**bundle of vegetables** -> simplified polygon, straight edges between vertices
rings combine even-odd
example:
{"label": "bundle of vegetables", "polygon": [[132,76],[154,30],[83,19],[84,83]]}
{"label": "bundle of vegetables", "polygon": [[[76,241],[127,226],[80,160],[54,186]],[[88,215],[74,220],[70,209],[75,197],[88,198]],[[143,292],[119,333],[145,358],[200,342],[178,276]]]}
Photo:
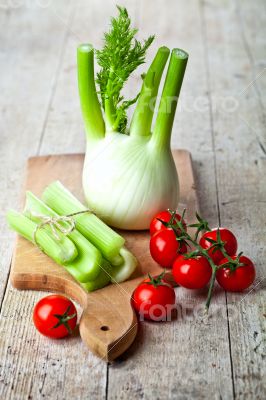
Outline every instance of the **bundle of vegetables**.
{"label": "bundle of vegetables", "polygon": [[[172,51],[154,127],[152,132],[152,121],[160,82],[170,51],[166,46],[159,48],[146,74],[142,75],[143,82],[140,93],[133,99],[125,100],[121,92],[125,83],[136,68],[144,62],[146,52],[153,40],[153,35],[142,43],[134,38],[138,30],[131,27],[131,22],[126,9],[118,6],[119,16],[111,20],[111,30],[104,35],[104,47],[95,53],[100,67],[95,84],[94,67],[94,50],[91,44],[83,44],[78,47],[77,54],[79,93],[87,140],[87,147],[83,173],[83,188],[88,205],[108,224],[123,229],[145,229],[149,227],[149,222],[156,213],[165,208],[176,208],[178,201],[178,178],[170,147],[171,133],[178,99],[189,54],[175,47]],[[127,125],[127,108],[137,102],[129,129]]]}
{"label": "bundle of vegetables", "polygon": [[43,201],[39,199],[31,192],[27,192],[25,208],[22,214],[11,209],[7,214],[7,219],[11,228],[36,245],[57,263],[61,265],[89,292],[105,286],[110,282],[121,282],[129,278],[135,269],[137,264],[135,257],[124,246],[125,240],[99,219],[94,213],[89,211],[59,181],[50,184],[45,190],[42,197]]}

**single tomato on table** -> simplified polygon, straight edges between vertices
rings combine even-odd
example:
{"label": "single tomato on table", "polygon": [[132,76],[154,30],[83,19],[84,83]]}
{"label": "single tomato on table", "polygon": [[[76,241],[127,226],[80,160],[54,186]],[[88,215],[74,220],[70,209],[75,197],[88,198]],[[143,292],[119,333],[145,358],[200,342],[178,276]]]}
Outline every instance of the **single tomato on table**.
{"label": "single tomato on table", "polygon": [[[240,256],[239,261],[244,266],[239,266],[235,269],[231,271],[230,266],[218,269],[216,275],[216,279],[221,287],[227,291],[232,292],[239,292],[243,291],[252,285],[255,279],[255,267],[252,261],[248,257],[244,256]],[[228,258],[223,258],[219,264],[220,266],[228,262]],[[235,260],[237,256],[233,256],[232,259]]]}
{"label": "single tomato on table", "polygon": [[170,228],[166,228],[161,230],[153,235],[150,240],[150,252],[153,259],[161,266],[167,268],[171,268],[173,263],[177,256],[181,253],[187,253],[187,248],[185,243],[178,241],[174,230]]}
{"label": "single tomato on table", "polygon": [[[225,257],[220,250],[214,248],[210,249],[212,243],[207,239],[211,239],[213,241],[217,241],[218,237],[217,234],[218,228],[205,232],[202,236],[199,242],[200,246],[204,249],[207,249],[210,257],[212,258],[215,264],[217,264]],[[219,228],[220,234],[220,238],[223,243],[224,241],[224,248],[226,252],[229,256],[234,256],[237,251],[237,240],[233,233],[229,229],[223,228]]]}
{"label": "single tomato on table", "polygon": [[[150,232],[151,236],[155,234],[157,232],[163,229],[167,229],[168,227],[163,224],[163,222],[168,223],[169,223],[172,217],[170,212],[166,210],[161,212],[155,215],[150,224]],[[182,219],[181,215],[175,212],[175,216],[173,220],[173,224],[177,223],[175,222],[177,221],[181,221]],[[186,230],[186,224],[184,220],[183,219],[182,224],[185,230]],[[181,235],[180,228],[176,230],[177,235]]]}
{"label": "single tomato on table", "polygon": [[198,256],[194,258],[190,258],[186,259],[183,255],[179,255],[176,259],[173,265],[173,271],[172,269],[173,276],[177,284],[188,289],[200,289],[207,285],[210,280],[212,273],[212,269],[207,259],[202,256]]}
{"label": "single tomato on table", "polygon": [[64,296],[60,295],[50,295],[41,299],[35,306],[33,313],[33,321],[36,328],[40,333],[51,338],[62,338],[67,336],[71,334],[76,326],[77,322],[77,311],[75,305],[69,299]]}
{"label": "single tomato on table", "polygon": [[139,314],[142,319],[157,321],[164,321],[168,320],[171,316],[173,308],[175,305],[175,292],[173,288],[167,281],[163,279],[164,273],[158,276],[154,277],[150,276],[141,283],[138,286],[135,290],[132,297],[132,304],[134,308]]}

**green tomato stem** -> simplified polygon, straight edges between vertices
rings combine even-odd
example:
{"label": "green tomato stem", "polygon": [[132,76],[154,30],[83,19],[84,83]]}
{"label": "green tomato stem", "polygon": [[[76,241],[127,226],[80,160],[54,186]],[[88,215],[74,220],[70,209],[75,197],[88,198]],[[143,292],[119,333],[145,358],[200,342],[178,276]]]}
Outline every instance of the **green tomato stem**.
{"label": "green tomato stem", "polygon": [[208,313],[209,308],[211,300],[214,287],[215,280],[216,276],[217,269],[214,265],[214,268],[211,264],[212,268],[212,274],[208,291],[207,299],[205,305],[206,312]]}
{"label": "green tomato stem", "polygon": [[207,250],[202,248],[195,239],[192,238],[186,231],[183,226],[182,221],[176,221],[176,223],[181,231],[182,235],[182,237],[183,235],[185,240],[190,241],[199,252],[199,253],[207,259],[212,269],[212,274],[208,292],[207,300],[205,305],[206,311],[207,313],[209,308],[211,300],[215,281],[216,273],[218,269],[218,266],[216,266],[212,259],[209,255]]}
{"label": "green tomato stem", "polygon": [[221,246],[220,250],[222,253],[225,259],[226,258],[227,258],[229,262],[234,263],[234,261],[226,252],[223,246],[222,248]]}

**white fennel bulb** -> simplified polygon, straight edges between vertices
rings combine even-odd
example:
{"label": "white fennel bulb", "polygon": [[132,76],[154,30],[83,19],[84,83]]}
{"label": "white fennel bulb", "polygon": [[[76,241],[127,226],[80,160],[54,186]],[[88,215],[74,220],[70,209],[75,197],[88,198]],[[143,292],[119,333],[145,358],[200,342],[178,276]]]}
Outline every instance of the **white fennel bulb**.
{"label": "white fennel bulb", "polygon": [[166,208],[175,209],[178,202],[178,177],[172,155],[169,149],[160,152],[154,151],[153,144],[148,137],[142,137],[123,135],[119,133],[112,133],[94,143],[88,142],[83,173],[83,186],[86,200],[89,206],[102,219],[108,224],[117,228],[137,230],[148,228],[151,220],[156,213]]}
{"label": "white fennel bulb", "polygon": [[[156,100],[163,71],[170,53],[167,47],[160,47],[146,74],[142,75],[143,83],[140,93],[135,99],[126,101],[121,93],[124,84],[130,75],[144,60],[146,51],[152,42],[154,37],[148,38],[143,44],[135,39],[136,30],[132,29],[127,11],[119,6],[119,17],[111,21],[111,29],[104,37],[104,48],[95,52],[100,69],[96,77],[97,86],[96,90],[94,71],[94,48],[88,44],[79,45],[77,53],[79,92],[82,112],[86,130],[87,144],[83,175],[83,188],[88,205],[99,217],[112,226],[124,229],[148,229],[151,218],[158,212],[167,208],[176,209],[179,191],[177,174],[170,147],[171,133],[178,99],[189,54],[180,49],[173,49],[170,59],[153,132],[151,128]],[[130,125],[128,130],[126,109],[135,102],[137,102]],[[98,94],[101,100],[100,106]]]}

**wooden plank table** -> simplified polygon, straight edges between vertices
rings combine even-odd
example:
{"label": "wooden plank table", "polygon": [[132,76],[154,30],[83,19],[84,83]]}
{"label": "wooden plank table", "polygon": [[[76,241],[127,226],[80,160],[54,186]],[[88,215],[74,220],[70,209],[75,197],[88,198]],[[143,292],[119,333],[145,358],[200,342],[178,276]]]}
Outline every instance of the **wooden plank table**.
{"label": "wooden plank table", "polygon": [[[123,0],[135,24],[141,31],[140,38],[155,33],[157,38],[148,58],[149,62],[157,46],[164,44],[170,47],[182,47],[190,53],[190,57],[174,128],[172,147],[187,148],[192,152],[202,215],[214,226],[219,224],[231,227],[239,239],[240,248],[256,262],[258,274],[252,289],[242,294],[226,294],[217,287],[208,322],[201,319],[202,304],[205,294],[177,289],[177,301],[182,307],[182,316],[176,321],[164,324],[142,323],[137,339],[129,351],[113,364],[107,365],[88,352],[78,336],[58,342],[46,339],[37,333],[31,322],[32,308],[43,293],[17,291],[9,284],[9,270],[15,236],[6,228],[5,213],[9,207],[17,208],[26,159],[30,156],[84,151],[85,142],[77,92],[75,51],[78,44],[87,40],[100,46],[103,29],[107,28],[110,15],[114,15],[116,1],[81,0],[77,1],[51,0],[44,1],[28,0],[19,2],[3,1],[0,7],[1,44],[0,119],[0,219],[1,252],[0,263],[0,399],[175,399],[266,399],[265,339],[266,323],[265,295],[266,179],[265,97],[266,87],[265,33],[266,29],[266,4],[264,0],[207,0],[147,0],[143,1]],[[140,81],[138,72],[131,80],[127,92],[132,95]]]}

